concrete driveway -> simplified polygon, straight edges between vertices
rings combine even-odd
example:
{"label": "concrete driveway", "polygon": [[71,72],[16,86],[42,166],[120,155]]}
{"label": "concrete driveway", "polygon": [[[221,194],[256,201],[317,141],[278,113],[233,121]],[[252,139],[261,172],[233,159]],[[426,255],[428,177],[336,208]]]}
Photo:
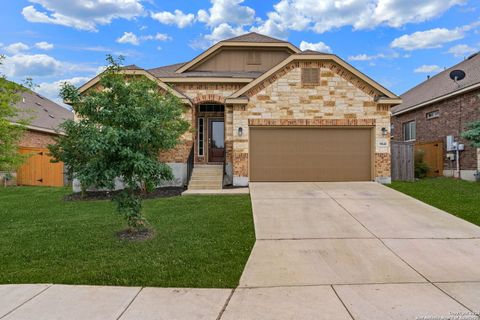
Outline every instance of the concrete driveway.
{"label": "concrete driveway", "polygon": [[252,183],[250,187],[257,240],[241,279],[240,286],[234,293],[221,319],[400,319],[445,319],[457,317],[461,319],[480,319],[472,313],[480,310],[480,228],[396,191],[376,183],[360,182],[356,183]]}

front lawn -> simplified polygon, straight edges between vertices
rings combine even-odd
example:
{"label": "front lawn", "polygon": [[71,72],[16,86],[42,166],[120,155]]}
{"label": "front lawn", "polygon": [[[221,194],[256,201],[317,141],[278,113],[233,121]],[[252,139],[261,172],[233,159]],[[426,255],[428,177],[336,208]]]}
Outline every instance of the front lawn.
{"label": "front lawn", "polygon": [[0,188],[0,283],[53,283],[138,286],[231,288],[236,287],[255,240],[249,196],[191,196],[153,199],[144,201],[145,216],[156,233],[155,238],[142,242],[118,240],[114,234],[126,227],[123,218],[115,212],[113,203],[109,201],[63,201],[64,196],[71,192],[64,188],[28,187]]}
{"label": "front lawn", "polygon": [[470,182],[462,180],[457,180],[449,178],[428,178],[413,182],[404,182],[396,181],[391,184],[390,187],[452,214],[480,226],[480,183]]}

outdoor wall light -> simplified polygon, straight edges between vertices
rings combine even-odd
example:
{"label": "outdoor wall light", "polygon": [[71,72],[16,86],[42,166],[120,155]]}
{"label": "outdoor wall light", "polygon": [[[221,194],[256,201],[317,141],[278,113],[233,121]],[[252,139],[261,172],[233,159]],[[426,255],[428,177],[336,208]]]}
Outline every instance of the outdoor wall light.
{"label": "outdoor wall light", "polygon": [[388,131],[384,126],[381,130],[383,136],[386,136],[388,133]]}
{"label": "outdoor wall light", "polygon": [[242,136],[243,134],[243,129],[244,128],[240,127],[238,129],[238,136]]}

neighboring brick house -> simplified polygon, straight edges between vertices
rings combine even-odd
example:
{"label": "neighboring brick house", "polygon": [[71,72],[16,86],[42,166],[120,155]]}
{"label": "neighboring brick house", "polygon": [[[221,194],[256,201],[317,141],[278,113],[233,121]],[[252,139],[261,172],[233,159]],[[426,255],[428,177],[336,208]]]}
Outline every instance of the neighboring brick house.
{"label": "neighboring brick house", "polygon": [[[187,184],[187,162],[190,152],[194,153],[195,169],[223,164],[223,185],[246,186],[251,181],[367,181],[390,182],[390,108],[402,102],[398,97],[335,55],[307,50],[303,52],[290,43],[255,33],[251,33],[219,42],[189,62],[146,70],[133,66],[124,67],[123,72],[132,75],[143,75],[157,82],[160,87],[180,97],[188,108],[184,116],[190,123],[193,130],[185,134],[181,145],[172,151],[163,154],[159,157],[173,168],[177,184]],[[98,75],[79,89],[86,94],[98,84]]]}
{"label": "neighboring brick house", "polygon": [[[459,162],[461,179],[474,180],[474,175],[480,167],[480,150],[471,146],[468,141],[461,138],[460,134],[464,131],[467,124],[473,121],[480,120],[480,55],[476,54],[456,65],[443,71],[401,95],[403,103],[392,109],[393,139],[401,141],[410,140],[421,142],[443,141],[443,176],[457,176],[456,169],[456,161],[452,152],[448,158],[446,137],[451,135],[460,143],[465,145],[465,150],[460,152]],[[466,77],[456,83],[449,76],[452,70],[461,70],[466,73]]]}
{"label": "neighboring brick house", "polygon": [[[73,112],[70,111],[54,102],[32,91],[28,90],[21,94],[21,98],[15,107],[19,110],[19,118],[28,119],[29,124],[19,143],[19,151],[30,155],[26,161],[16,172],[16,182],[21,185],[55,186],[64,185],[65,181],[63,171],[63,164],[59,163],[50,163],[47,146],[54,143],[54,137],[59,134],[56,131],[61,123],[68,119],[73,119]],[[14,124],[16,119],[11,119]]]}

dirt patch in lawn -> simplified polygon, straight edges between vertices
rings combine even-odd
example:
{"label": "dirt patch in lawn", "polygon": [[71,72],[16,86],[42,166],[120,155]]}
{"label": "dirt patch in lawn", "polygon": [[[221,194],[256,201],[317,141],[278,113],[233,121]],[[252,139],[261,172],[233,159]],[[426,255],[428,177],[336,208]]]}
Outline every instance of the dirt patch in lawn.
{"label": "dirt patch in lawn", "polygon": [[[100,200],[111,200],[119,191],[87,191],[82,194],[81,192],[77,193],[70,194],[64,197],[64,201],[77,201]],[[166,197],[170,197],[179,196],[186,189],[183,187],[163,187],[155,189],[154,191],[141,196],[145,199],[150,199]]]}
{"label": "dirt patch in lawn", "polygon": [[150,239],[154,237],[156,232],[152,229],[145,228],[147,229],[135,230],[131,229],[127,229],[120,231],[115,234],[120,240],[131,241],[145,241]]}

